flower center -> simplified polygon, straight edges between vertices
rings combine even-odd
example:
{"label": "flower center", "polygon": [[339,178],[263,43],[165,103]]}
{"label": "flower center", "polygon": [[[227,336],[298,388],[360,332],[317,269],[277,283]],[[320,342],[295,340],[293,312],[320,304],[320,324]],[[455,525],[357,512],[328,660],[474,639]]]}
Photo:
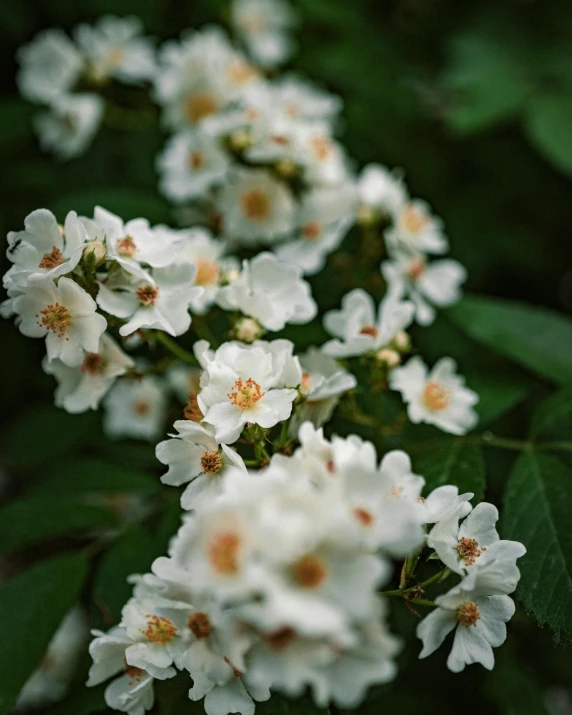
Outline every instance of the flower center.
{"label": "flower center", "polygon": [[410,204],[403,209],[401,219],[403,225],[406,231],[410,233],[416,234],[422,231],[427,226],[429,219],[425,212],[420,207]]}
{"label": "flower center", "polygon": [[246,62],[240,58],[233,58],[229,64],[227,71],[229,79],[233,85],[243,85],[251,81],[257,74],[255,70]]}
{"label": "flower center", "polygon": [[188,401],[185,407],[183,412],[185,419],[189,420],[193,422],[198,423],[202,420],[204,416],[198,404],[197,393],[193,392],[188,392]]}
{"label": "flower center", "polygon": [[147,628],[145,631],[141,631],[150,643],[155,643],[166,644],[176,635],[177,629],[171,621],[165,618],[149,614],[146,616],[147,620]]}
{"label": "flower center", "polygon": [[204,160],[204,156],[202,152],[196,151],[192,151],[189,153],[188,162],[189,168],[196,171],[200,169],[204,166],[205,162]]}
{"label": "flower center", "polygon": [[360,334],[370,336],[375,338],[378,334],[378,331],[376,327],[372,325],[366,325],[360,330]]}
{"label": "flower center", "polygon": [[188,627],[197,639],[205,639],[210,637],[212,629],[210,621],[207,614],[202,612],[195,612],[188,617]]}
{"label": "flower center", "polygon": [[119,47],[114,47],[109,50],[106,56],[106,65],[110,68],[116,67],[121,64],[125,56],[124,48]]}
{"label": "flower center", "polygon": [[146,284],[135,291],[136,298],[141,304],[150,306],[155,304],[159,294],[159,289],[149,284]]}
{"label": "flower center", "polygon": [[458,541],[457,548],[460,558],[464,560],[466,566],[470,566],[474,564],[476,560],[486,549],[486,547],[479,548],[479,543],[473,538],[463,537]]}
{"label": "flower center", "polygon": [[210,543],[208,549],[209,559],[214,569],[221,574],[229,575],[236,574],[239,568],[239,550],[241,541],[239,535],[232,531],[224,531],[218,533]]}
{"label": "flower center", "polygon": [[195,284],[202,286],[210,285],[218,281],[220,273],[218,266],[214,261],[207,259],[198,259],[196,262],[196,273]]}
{"label": "flower center", "polygon": [[321,230],[321,225],[318,221],[313,221],[308,223],[303,226],[301,232],[305,239],[309,241],[315,240],[319,237]]}
{"label": "flower center", "polygon": [[218,108],[218,104],[212,95],[207,92],[197,92],[188,96],[185,103],[184,110],[185,117],[192,123],[196,123],[205,117],[215,112]]}
{"label": "flower center", "polygon": [[313,136],[309,141],[310,148],[318,161],[324,161],[329,158],[332,151],[332,145],[330,141],[326,136]]}
{"label": "flower center", "polygon": [[250,377],[245,381],[238,377],[233,386],[233,389],[227,396],[233,404],[242,409],[247,409],[252,407],[266,394],[261,391],[261,386]]}
{"label": "flower center", "polygon": [[424,272],[426,267],[425,261],[421,258],[417,257],[410,261],[406,272],[409,279],[413,281],[417,280]]}
{"label": "flower center", "polygon": [[144,400],[139,400],[134,402],[132,406],[132,410],[135,415],[139,417],[144,417],[150,413],[151,407],[148,401]]}
{"label": "flower center", "polygon": [[442,385],[435,381],[428,381],[423,392],[422,400],[427,409],[434,412],[446,409],[450,403],[451,391]]}
{"label": "flower center", "polygon": [[103,356],[97,353],[86,353],[81,367],[81,371],[90,375],[94,376],[102,372],[103,367],[104,363]]}
{"label": "flower center", "polygon": [[471,626],[476,627],[477,622],[480,617],[480,612],[477,604],[473,602],[464,602],[457,610],[457,617],[460,624],[465,627],[469,627]]}
{"label": "flower center", "polygon": [[311,389],[312,383],[311,379],[311,375],[307,372],[303,372],[301,379],[300,388],[303,394],[307,394]]}
{"label": "flower center", "polygon": [[265,637],[265,640],[272,650],[281,651],[288,647],[296,637],[296,633],[294,629],[288,626],[285,626],[271,633]]}
{"label": "flower center", "polygon": [[352,511],[353,515],[363,526],[369,526],[373,523],[374,519],[373,515],[365,509],[361,507],[355,507]]}
{"label": "flower center", "polygon": [[221,470],[223,466],[223,460],[220,452],[216,451],[205,451],[201,457],[201,465],[204,473],[208,473],[215,474]]}
{"label": "flower center", "polygon": [[139,668],[129,665],[125,660],[125,673],[129,679],[129,686],[132,687],[135,683],[139,683],[142,677],[146,675],[145,671]]}
{"label": "flower center", "polygon": [[240,201],[242,210],[245,216],[249,219],[255,221],[263,220],[269,216],[270,212],[270,203],[267,194],[262,190],[258,189],[254,189],[247,192],[242,196]]}
{"label": "flower center", "polygon": [[300,585],[307,588],[315,588],[321,585],[325,580],[327,576],[327,571],[325,565],[321,559],[314,555],[306,555],[299,560],[293,567],[293,572],[294,580]]}
{"label": "flower center", "polygon": [[116,249],[119,255],[126,257],[131,257],[136,253],[137,247],[134,239],[128,235],[124,237],[116,240]]}
{"label": "flower center", "polygon": [[64,336],[68,329],[72,317],[66,307],[56,302],[55,304],[48,304],[40,313],[36,315],[38,325],[50,330],[60,338]]}
{"label": "flower center", "polygon": [[45,253],[42,258],[38,266],[39,268],[43,269],[50,270],[64,263],[64,261],[61,250],[54,245],[50,253]]}

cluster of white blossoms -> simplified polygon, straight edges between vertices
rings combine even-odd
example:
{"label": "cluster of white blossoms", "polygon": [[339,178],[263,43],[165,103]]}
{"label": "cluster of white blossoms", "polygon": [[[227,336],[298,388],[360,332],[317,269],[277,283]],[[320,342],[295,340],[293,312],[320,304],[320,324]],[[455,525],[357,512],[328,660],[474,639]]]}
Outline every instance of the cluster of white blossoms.
{"label": "cluster of white blossoms", "polygon": [[[62,225],[48,209],[35,210],[24,220],[24,230],[8,233],[7,297],[0,309],[28,337],[46,339],[43,369],[57,380],[55,404],[74,414],[104,406],[104,428],[110,436],[162,440],[172,397],[178,402],[174,433],[156,446],[156,457],[167,469],[161,481],[180,490],[184,521],[165,558],[156,559],[149,574],[131,577],[135,590],[116,627],[92,640],[89,686],[110,680],[104,696],[111,709],[141,715],[154,706],[153,683],[186,671],[192,700],[203,699],[207,715],[253,714],[254,702],[269,699],[271,688],[295,697],[309,688],[317,704],[357,707],[370,686],[392,680],[401,643],[388,627],[388,599],[396,595],[411,608],[433,608],[418,626],[424,658],[456,630],[448,665],[455,672],[476,661],[490,669],[515,606],[509,596],[517,585],[522,544],[501,540],[496,530],[497,512],[492,504],[470,505],[473,495],[446,484],[427,494],[405,451],[390,451],[379,463],[374,445],[357,436],[325,438],[323,432],[339,403],[347,420],[359,413],[359,394],[396,390],[405,404],[400,418],[462,436],[476,425],[476,396],[446,356],[429,368],[415,352],[408,332],[413,322],[429,326],[439,309],[457,301],[466,270],[454,260],[439,258],[449,247],[440,221],[423,202],[411,198],[400,175],[374,164],[356,175],[334,133],[342,101],[294,76],[267,73],[290,54],[294,15],[284,0],[233,0],[231,14],[235,43],[218,27],[208,27],[165,43],[157,54],[136,20],[105,17],[93,27],[77,27],[73,42],[59,31],[48,31],[21,51],[20,91],[50,108],[39,124],[43,143],[64,156],[78,155],[91,140],[105,110],[105,86],[111,81],[148,85],[170,136],[158,162],[161,189],[179,208],[185,227],[151,226],[144,217],[127,221],[97,206],[91,218],[69,212]],[[338,309],[320,312],[306,277],[318,273],[351,230],[362,237],[363,261],[375,254],[374,273],[380,260],[386,291],[381,301],[358,287],[346,293]],[[288,325],[305,325],[318,317],[331,338],[300,353],[280,332]],[[424,549],[441,571],[420,584],[414,574]],[[424,598],[425,588],[454,574],[461,580],[433,601]],[[387,591],[395,559],[404,559],[400,589]]]}
{"label": "cluster of white blossoms", "polygon": [[[369,686],[393,680],[401,642],[388,628],[386,586],[393,572],[391,558],[417,558],[426,546],[446,565],[440,575],[459,574],[460,582],[433,602],[434,610],[419,623],[417,634],[424,644],[420,657],[429,655],[456,629],[448,665],[456,673],[472,662],[493,668],[493,650],[506,639],[506,623],[515,611],[510,595],[520,578],[516,560],[526,552],[520,543],[500,540],[495,525],[498,515],[495,506],[483,502],[472,510],[470,493],[462,494],[452,485],[441,486],[421,498],[425,480],[412,472],[410,459],[404,451],[389,451],[378,465],[374,446],[356,436],[326,438],[309,423],[302,423],[298,437],[300,445],[291,456],[275,453],[265,468],[249,472],[239,454],[227,446],[230,436],[226,420],[221,435],[217,430],[227,387],[213,384],[213,376],[222,372],[223,357],[216,354],[205,359],[205,382],[198,401],[206,410],[204,423],[183,420],[175,424],[178,435],[157,445],[157,457],[170,467],[162,481],[177,486],[188,484],[182,496],[182,506],[189,511],[166,556],[154,561],[151,574],[131,577],[135,592],[123,609],[121,623],[106,634],[97,631],[89,649],[93,660],[88,686],[111,679],[104,694],[108,706],[130,714],[142,713],[154,706],[153,683],[185,672],[189,680],[189,699],[203,700],[207,715],[253,714],[256,701],[268,700],[272,689],[297,697],[309,688],[318,706],[357,707]],[[253,403],[261,405],[259,421],[273,424],[289,407],[288,380],[282,375],[277,385],[265,384],[265,392],[238,376],[227,413],[240,408],[254,416]],[[249,348],[253,355],[262,349],[275,359],[287,347],[263,344]],[[412,603],[426,604],[421,587],[408,588]],[[280,362],[286,372],[293,370],[292,359],[285,351]],[[245,350],[236,345],[224,346],[225,353]],[[210,415],[215,428],[205,422]],[[206,345],[197,349],[206,356]]]}

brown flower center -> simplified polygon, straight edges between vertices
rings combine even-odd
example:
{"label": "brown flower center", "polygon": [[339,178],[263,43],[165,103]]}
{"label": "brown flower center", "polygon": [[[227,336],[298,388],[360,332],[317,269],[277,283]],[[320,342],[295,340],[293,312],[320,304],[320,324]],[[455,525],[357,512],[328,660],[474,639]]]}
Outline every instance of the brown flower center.
{"label": "brown flower center", "polygon": [[90,375],[94,376],[98,374],[102,371],[104,364],[104,360],[102,355],[98,353],[86,353],[81,367],[81,371]]}
{"label": "brown flower center", "polygon": [[209,92],[197,92],[189,95],[185,102],[184,109],[184,113],[187,120],[192,123],[196,123],[205,117],[215,112],[218,108],[218,104],[214,97]]}
{"label": "brown flower center", "polygon": [[136,243],[132,237],[128,235],[121,239],[117,239],[116,244],[116,249],[119,255],[126,257],[131,257],[136,253],[137,249]]}
{"label": "brown flower center", "polygon": [[216,451],[205,451],[201,457],[201,465],[204,473],[209,473],[213,474],[218,473],[222,469],[223,465],[223,460],[220,452]]}
{"label": "brown flower center", "polygon": [[355,518],[364,526],[369,526],[373,523],[374,519],[373,515],[365,509],[361,507],[355,507],[352,511]]}
{"label": "brown flower center", "polygon": [[197,269],[195,281],[196,285],[205,286],[210,285],[218,281],[220,273],[218,266],[214,261],[207,259],[198,259],[196,262],[196,269]]}
{"label": "brown flower center", "polygon": [[147,628],[145,631],[141,631],[150,643],[155,643],[166,644],[176,635],[177,629],[171,621],[165,618],[149,614],[146,616],[147,620]]}
{"label": "brown flower center", "polygon": [[261,390],[261,386],[250,377],[245,382],[242,378],[238,378],[233,385],[233,390],[226,395],[232,403],[242,409],[248,409],[255,405],[265,394]]}
{"label": "brown flower center", "polygon": [[51,253],[45,253],[37,267],[42,268],[40,269],[50,270],[64,263],[64,261],[61,250],[53,245]]}
{"label": "brown flower center", "polygon": [[188,158],[188,162],[189,168],[195,171],[199,170],[203,167],[205,163],[204,158],[202,152],[196,151],[191,151]]}
{"label": "brown flower center", "polygon": [[142,678],[146,675],[145,671],[139,668],[129,665],[125,660],[125,673],[129,679],[129,683],[128,683],[130,687],[140,682]]}
{"label": "brown flower center", "polygon": [[473,602],[465,602],[457,609],[457,617],[461,626],[468,627],[472,626],[476,627],[477,622],[480,617],[480,612],[477,604]]}
{"label": "brown flower center", "polygon": [[195,612],[190,615],[188,619],[188,627],[197,639],[205,639],[210,637],[212,630],[211,624],[207,614],[202,612]]}
{"label": "brown flower center", "polygon": [[252,189],[244,194],[240,200],[242,211],[247,218],[253,221],[260,221],[266,219],[270,213],[270,202],[265,191],[258,189]]}
{"label": "brown flower center", "polygon": [[72,317],[66,307],[57,303],[49,304],[38,314],[36,314],[37,324],[51,331],[59,337],[63,337],[67,331],[71,321]]}
{"label": "brown flower center", "polygon": [[272,650],[281,651],[288,647],[296,637],[296,633],[294,629],[288,626],[285,626],[271,633],[264,638],[266,642]]}
{"label": "brown flower center", "polygon": [[479,548],[479,543],[473,538],[463,537],[458,541],[457,548],[460,558],[464,560],[466,566],[470,566],[474,564],[476,560],[486,549],[486,547]]}
{"label": "brown flower center", "polygon": [[312,136],[309,142],[310,148],[318,161],[324,161],[328,159],[332,151],[332,146],[331,142],[326,136]]}
{"label": "brown flower center", "polygon": [[227,70],[228,77],[232,84],[240,86],[249,82],[257,76],[257,72],[246,62],[241,58],[233,58],[229,64]]}
{"label": "brown flower center", "polygon": [[378,331],[376,327],[372,325],[366,325],[360,330],[360,334],[370,336],[375,338],[378,334]]}
{"label": "brown flower center", "polygon": [[428,381],[424,389],[422,399],[426,408],[433,412],[441,411],[447,408],[450,403],[451,391],[436,381]]}
{"label": "brown flower center", "polygon": [[327,576],[327,571],[324,562],[319,557],[310,554],[303,557],[293,566],[293,576],[295,581],[300,585],[307,588],[317,588],[324,582]]}
{"label": "brown flower center", "polygon": [[232,531],[223,531],[218,533],[211,541],[208,548],[208,556],[213,568],[218,572],[227,575],[237,574],[239,567],[239,552],[241,540],[238,534]]}
{"label": "brown flower center", "polygon": [[150,306],[155,304],[159,294],[159,289],[149,284],[146,284],[135,291],[136,298],[141,304]]}
{"label": "brown flower center", "polygon": [[132,406],[132,410],[135,415],[139,417],[144,417],[149,414],[151,410],[151,406],[149,402],[145,400],[139,400],[134,402]]}
{"label": "brown flower center", "polygon": [[401,215],[401,221],[406,231],[415,234],[420,232],[425,228],[429,221],[428,217],[421,207],[412,204],[410,204],[404,208]]}
{"label": "brown flower center", "polygon": [[424,272],[426,267],[426,263],[422,258],[416,257],[410,261],[407,270],[407,276],[410,280],[414,281],[418,279]]}
{"label": "brown flower center", "polygon": [[312,221],[302,226],[301,232],[305,239],[309,241],[314,241],[319,237],[321,230],[321,224],[316,221]]}
{"label": "brown flower center", "polygon": [[188,401],[185,407],[183,412],[185,419],[198,423],[202,420],[204,416],[198,404],[197,393],[193,392],[188,392]]}

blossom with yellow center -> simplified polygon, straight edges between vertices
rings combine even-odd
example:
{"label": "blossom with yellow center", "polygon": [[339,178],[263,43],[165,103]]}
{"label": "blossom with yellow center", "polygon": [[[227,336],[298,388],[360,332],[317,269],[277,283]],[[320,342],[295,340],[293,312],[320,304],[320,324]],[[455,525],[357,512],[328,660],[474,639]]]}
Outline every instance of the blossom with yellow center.
{"label": "blossom with yellow center", "polygon": [[116,249],[119,255],[126,257],[133,257],[133,256],[137,250],[137,246],[133,238],[129,235],[122,238],[116,240]]}
{"label": "blossom with yellow center", "polygon": [[144,305],[150,306],[155,304],[159,294],[159,289],[156,287],[149,284],[145,284],[147,285],[138,288],[135,292],[138,301]]}
{"label": "blossom with yellow center", "polygon": [[147,628],[145,631],[141,631],[150,643],[154,643],[165,644],[171,641],[173,637],[177,634],[177,629],[171,621],[163,617],[148,614],[146,617],[147,621]]}
{"label": "blossom with yellow center", "polygon": [[37,267],[43,269],[50,270],[64,263],[63,256],[61,250],[57,247],[53,245],[51,253],[45,253]]}
{"label": "blossom with yellow center", "polygon": [[240,200],[240,203],[242,211],[247,218],[253,221],[260,221],[266,219],[270,213],[270,202],[266,192],[260,189],[253,189],[243,194]]}
{"label": "blossom with yellow center", "polygon": [[261,387],[254,379],[248,378],[245,382],[242,378],[238,378],[235,382],[232,391],[226,395],[234,406],[235,405],[242,409],[247,409],[252,407],[266,394],[261,391]]}
{"label": "blossom with yellow center", "polygon": [[448,388],[433,380],[428,381],[424,389],[422,399],[426,408],[432,412],[441,411],[447,408],[450,403],[451,392]]}
{"label": "blossom with yellow center", "polygon": [[292,569],[294,580],[301,586],[308,588],[317,588],[324,582],[327,577],[327,569],[322,559],[314,555],[309,554],[303,557],[295,564]]}
{"label": "blossom with yellow center", "polygon": [[457,610],[457,617],[461,626],[466,627],[472,626],[475,628],[480,617],[480,612],[477,604],[473,602],[464,602]]}
{"label": "blossom with yellow center", "polygon": [[64,336],[68,329],[71,321],[72,316],[66,307],[57,302],[53,304],[49,304],[38,314],[36,314],[37,324],[48,329],[60,338]]}
{"label": "blossom with yellow center", "polygon": [[208,545],[208,558],[214,570],[223,575],[233,575],[237,573],[239,568],[239,553],[241,542],[240,536],[235,531],[220,531],[210,541]]}

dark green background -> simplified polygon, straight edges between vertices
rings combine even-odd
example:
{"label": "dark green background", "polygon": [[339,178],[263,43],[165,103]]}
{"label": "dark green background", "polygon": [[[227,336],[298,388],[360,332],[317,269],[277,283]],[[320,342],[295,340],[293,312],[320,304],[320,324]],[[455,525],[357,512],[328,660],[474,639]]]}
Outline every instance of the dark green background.
{"label": "dark green background", "polygon": [[[444,220],[454,256],[469,268],[468,291],[517,299],[572,312],[572,5],[566,1],[512,1],[404,0],[400,2],[300,0],[299,51],[290,66],[342,96],[346,104],[339,132],[357,167],[373,161],[404,168],[412,195],[426,199]],[[2,169],[0,173],[1,233],[20,228],[26,214],[38,207],[51,208],[61,221],[69,208],[89,215],[97,202],[127,218],[143,214],[153,223],[172,220],[169,204],[157,193],[153,161],[165,138],[153,125],[126,132],[106,125],[85,157],[64,164],[40,153],[31,130],[31,118],[38,109],[20,100],[15,89],[15,50],[42,28],[58,26],[68,30],[81,21],[93,22],[103,13],[140,15],[149,33],[163,39],[178,35],[184,28],[224,19],[225,4],[211,0],[108,1],[104,0],[7,0],[0,5],[0,45],[2,49],[2,94],[0,105]],[[51,408],[53,384],[39,369],[44,344],[23,338],[9,321],[0,323],[3,435],[0,439],[1,468],[12,477],[5,485],[5,497],[16,498],[29,489],[42,491],[43,482],[64,467],[72,472],[80,457],[104,460],[108,470],[135,467],[144,475],[156,474],[151,448],[132,445],[122,451],[100,436],[97,415],[73,417]],[[498,654],[498,666],[490,676],[475,666],[457,677],[446,671],[444,649],[427,661],[417,662],[417,642],[400,658],[401,673],[393,687],[374,691],[359,712],[444,714],[462,712],[532,715],[545,712],[541,701],[548,686],[572,686],[571,649],[556,645],[548,633],[519,611],[510,628],[510,638]],[[162,552],[166,537],[176,524],[176,503],[170,523],[152,523],[153,547],[132,534],[115,561],[98,566],[110,582],[119,581],[116,606],[129,594],[122,582],[124,572],[146,568],[151,551]],[[443,320],[418,339],[430,360],[450,352],[461,357],[480,350],[473,344],[459,348],[460,336]],[[496,452],[487,456],[488,497],[497,502],[514,455]],[[523,436],[531,409],[547,390],[534,384],[533,397],[502,420],[501,432]],[[164,715],[201,710],[182,699],[176,705],[167,689],[163,692],[159,712]],[[404,608],[396,608],[397,627],[411,642],[415,619]],[[44,554],[37,549],[5,564],[7,573]],[[97,711],[72,700],[67,713],[78,715]],[[280,699],[260,709],[282,709]],[[334,292],[325,298],[333,305],[340,297]]]}

